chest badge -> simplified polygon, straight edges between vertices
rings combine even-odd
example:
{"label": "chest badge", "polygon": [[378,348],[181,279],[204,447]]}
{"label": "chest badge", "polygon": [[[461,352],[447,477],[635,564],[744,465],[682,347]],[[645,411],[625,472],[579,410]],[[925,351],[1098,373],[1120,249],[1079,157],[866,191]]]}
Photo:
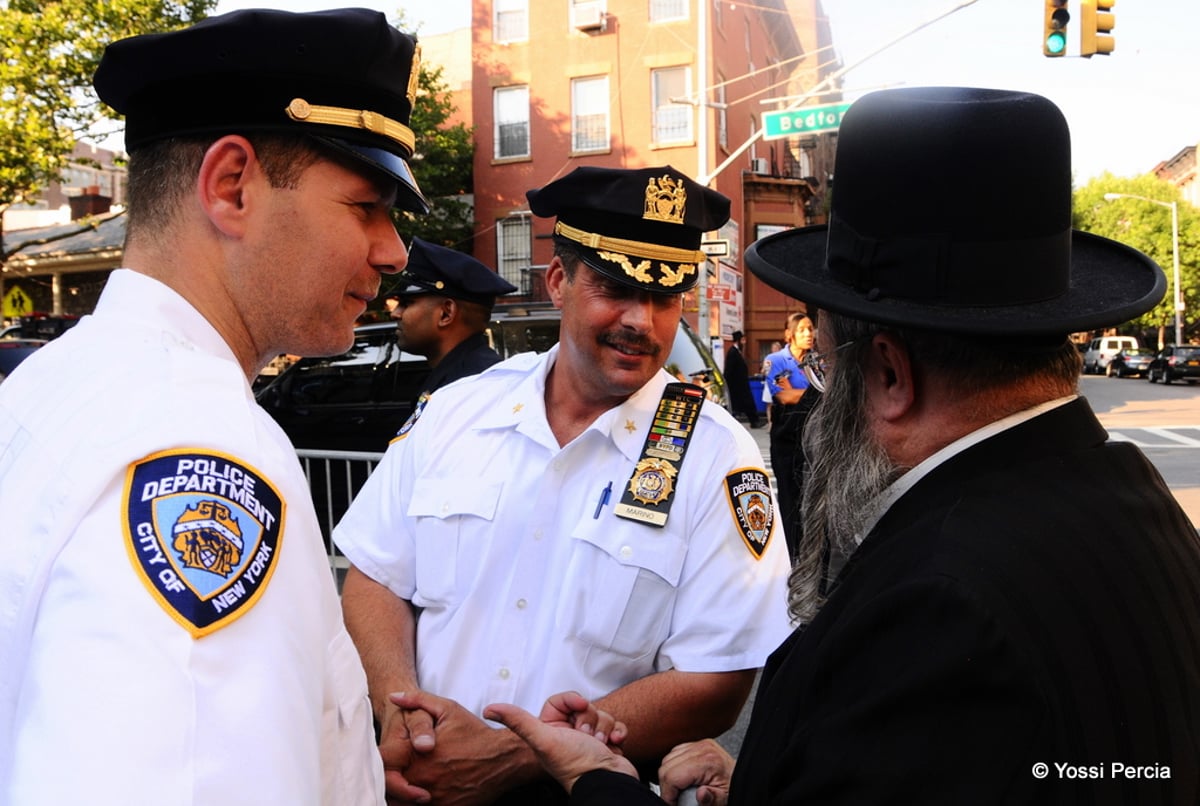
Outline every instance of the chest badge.
{"label": "chest badge", "polygon": [[214,632],[250,610],[263,593],[276,566],[284,519],[284,504],[278,491],[257,471],[231,457],[197,450],[175,450],[153,454],[131,465],[126,478],[124,528],[127,552],[145,587],[173,619],[197,638]]}

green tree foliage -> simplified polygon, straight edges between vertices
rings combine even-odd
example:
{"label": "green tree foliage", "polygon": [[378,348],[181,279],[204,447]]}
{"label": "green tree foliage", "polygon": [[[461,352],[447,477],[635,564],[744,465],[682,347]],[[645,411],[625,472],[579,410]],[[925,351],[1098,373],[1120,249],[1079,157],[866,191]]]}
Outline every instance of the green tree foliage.
{"label": "green tree foliage", "polygon": [[470,202],[473,182],[473,141],[471,129],[460,123],[448,124],[449,120],[456,110],[449,90],[442,79],[443,67],[422,63],[418,79],[418,93],[410,122],[416,138],[415,153],[411,166],[418,183],[432,209],[430,215],[423,216],[402,212],[397,213],[397,227],[406,241],[415,236],[427,241],[469,252],[473,231],[473,208]]}
{"label": "green tree foliage", "polygon": [[93,134],[112,113],[94,94],[90,81],[106,44],[114,40],[137,34],[177,29],[205,17],[216,6],[216,0],[31,0],[0,0],[0,211],[32,196],[58,178],[70,157],[76,139]]}
{"label": "green tree foliage", "polygon": [[1197,340],[1196,325],[1200,311],[1200,211],[1181,198],[1178,188],[1150,174],[1125,179],[1106,172],[1075,191],[1073,224],[1075,228],[1114,239],[1144,252],[1162,267],[1167,278],[1168,290],[1162,301],[1153,310],[1128,324],[1134,330],[1158,332],[1163,343],[1174,341],[1174,273],[1171,210],[1166,206],[1132,198],[1105,199],[1105,194],[1126,194],[1165,203],[1177,202],[1180,281],[1185,306],[1183,326],[1186,341]]}

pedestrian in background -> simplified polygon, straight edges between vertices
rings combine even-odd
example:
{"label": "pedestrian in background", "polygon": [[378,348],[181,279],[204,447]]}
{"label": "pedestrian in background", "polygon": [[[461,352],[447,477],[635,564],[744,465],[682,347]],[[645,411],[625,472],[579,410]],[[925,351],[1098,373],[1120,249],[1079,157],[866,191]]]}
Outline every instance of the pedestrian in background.
{"label": "pedestrian in background", "polygon": [[353,344],[355,322],[379,290],[382,275],[401,270],[407,256],[390,210],[427,211],[408,166],[414,135],[408,127],[418,69],[413,38],[392,28],[380,12],[350,9],[304,14],[249,9],[211,18],[184,30],[125,39],[108,46],[93,80],[100,99],[125,116],[129,169],[128,233],[123,268],[111,273],[94,313],[29,359],[0,387],[0,552],[0,804],[383,804],[383,772],[373,741],[365,675],[343,621],[308,486],[291,443],[252,397],[251,382],[274,355],[340,355]]}
{"label": "pedestrian in background", "polygon": [[457,379],[478,373],[500,361],[500,357],[488,342],[486,331],[497,297],[518,289],[475,258],[459,251],[414,238],[410,246],[408,263],[397,279],[400,285],[393,291],[398,303],[389,315],[397,324],[399,346],[408,352],[425,357],[433,369],[424,382],[415,407],[418,411],[435,390]]}
{"label": "pedestrian in background", "polygon": [[731,407],[735,415],[742,415],[746,417],[752,429],[760,427],[758,407],[752,392],[747,364],[742,351],[744,347],[744,333],[739,330],[733,332],[731,345],[725,356],[723,372],[730,396]]}
{"label": "pedestrian in background", "polygon": [[[1200,538],[1159,475],[1137,446],[1110,440],[1077,388],[1081,359],[1067,334],[1123,323],[1155,307],[1166,289],[1164,274],[1148,257],[1117,242],[1071,229],[1070,146],[1066,120],[1050,101],[1028,93],[952,88],[882,90],[854,102],[841,122],[830,224],[765,237],[747,251],[747,266],[768,285],[821,308],[817,353],[806,366],[827,394],[805,429],[810,456],[803,557],[791,579],[791,611],[804,626],[771,656],[737,763],[708,740],[682,749],[663,766],[664,795],[699,782],[701,802],[748,806],[885,803],[1191,806],[1200,800]],[[658,803],[603,746],[573,731],[555,730],[503,705],[488,710],[533,740],[579,804]],[[1012,205],[1013,186],[1025,189],[1022,205]],[[1079,505],[1099,495],[1104,508]]]}
{"label": "pedestrian in background", "polygon": [[352,563],[344,584],[345,617],[367,667],[391,795],[400,801],[429,796],[435,804],[554,803],[565,797],[520,739],[483,721],[483,706],[500,699],[535,711],[554,693],[574,689],[629,727],[624,753],[650,770],[675,743],[721,734],[735,722],[766,654],[786,635],[786,551],[775,524],[774,501],[759,450],[749,432],[694,385],[678,382],[663,369],[678,331],[684,292],[694,287],[705,262],[700,239],[728,219],[729,200],[668,166],[642,169],[579,168],[528,195],[533,215],[554,219],[555,253],[544,275],[550,298],[562,311],[561,339],[548,353],[524,353],[437,392],[387,453],[334,532],[334,541]]}
{"label": "pedestrian in background", "polygon": [[792,313],[787,319],[784,334],[784,347],[768,355],[764,363],[764,384],[772,399],[769,452],[778,490],[780,512],[790,556],[794,563],[803,530],[801,518],[802,488],[805,460],[802,439],[805,420],[820,399],[820,390],[811,387],[801,367],[804,358],[812,350],[815,332],[812,320],[804,313]]}

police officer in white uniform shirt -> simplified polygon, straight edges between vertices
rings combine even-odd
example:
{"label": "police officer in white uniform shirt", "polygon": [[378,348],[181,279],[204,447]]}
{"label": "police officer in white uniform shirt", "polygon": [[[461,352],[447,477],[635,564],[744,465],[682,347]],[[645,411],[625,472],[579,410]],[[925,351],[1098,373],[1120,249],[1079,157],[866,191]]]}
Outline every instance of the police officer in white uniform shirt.
{"label": "police officer in white uniform shirt", "polygon": [[383,770],[373,741],[366,678],[343,620],[305,478],[286,436],[254,401],[249,382],[276,354],[335,355],[352,346],[354,325],[386,274],[402,270],[407,254],[390,218],[390,208],[427,209],[406,165],[414,143],[409,121],[417,69],[415,39],[392,28],[378,11],[346,10],[308,14],[239,10],[176,32],[120,40],[108,48],[94,79],[99,98],[126,115],[130,201],[125,267],[112,273],[93,315],[27,360],[0,389],[0,659],[0,804],[382,804]]}
{"label": "police officer in white uniform shirt", "polygon": [[790,630],[785,607],[787,556],[760,452],[747,431],[698,387],[677,382],[664,369],[682,313],[682,298],[705,268],[700,238],[728,220],[729,200],[669,167],[631,170],[583,167],[527,195],[534,215],[554,218],[555,254],[546,271],[547,292],[562,312],[561,341],[546,354],[522,354],[439,390],[405,427],[336,529],[333,538],[352,563],[342,594],[346,620],[367,668],[390,794],[403,802],[430,794],[434,803],[485,803],[507,791],[507,803],[555,802],[563,790],[539,784],[540,767],[523,741],[479,717],[486,704],[509,701],[536,712],[551,694],[577,690],[629,727],[623,751],[651,769],[673,745],[721,733],[735,721],[760,665]]}

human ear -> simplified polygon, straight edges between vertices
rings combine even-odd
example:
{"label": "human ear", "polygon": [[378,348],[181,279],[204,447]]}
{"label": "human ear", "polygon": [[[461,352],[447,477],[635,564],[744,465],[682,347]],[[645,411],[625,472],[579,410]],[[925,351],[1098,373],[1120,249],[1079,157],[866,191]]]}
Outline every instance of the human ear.
{"label": "human ear", "polygon": [[873,336],[862,369],[866,389],[866,404],[875,416],[889,422],[896,422],[912,411],[916,400],[916,383],[911,355],[905,342],[895,334],[884,331]]}
{"label": "human ear", "polygon": [[197,197],[202,210],[213,226],[224,235],[236,238],[245,234],[249,212],[248,199],[252,182],[261,172],[253,146],[244,137],[231,135],[217,139],[205,152],[197,178]]}
{"label": "human ear", "polygon": [[562,308],[563,292],[563,285],[567,282],[565,266],[561,258],[556,254],[548,266],[544,276],[547,292],[550,299],[557,308]]}

